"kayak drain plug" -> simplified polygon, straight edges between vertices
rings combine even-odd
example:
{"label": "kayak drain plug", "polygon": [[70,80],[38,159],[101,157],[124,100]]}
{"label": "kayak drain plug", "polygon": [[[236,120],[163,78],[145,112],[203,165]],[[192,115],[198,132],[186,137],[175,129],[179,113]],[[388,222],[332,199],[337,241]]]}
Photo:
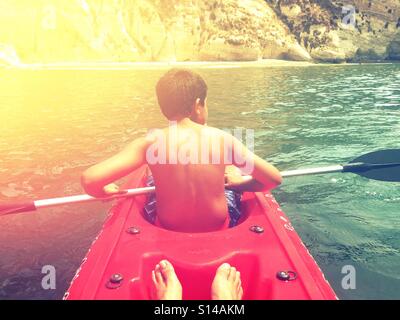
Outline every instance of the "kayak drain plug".
{"label": "kayak drain plug", "polygon": [[251,231],[255,233],[262,233],[264,232],[264,228],[260,226],[255,225],[253,226],[252,226],[248,229]]}
{"label": "kayak drain plug", "polygon": [[137,227],[130,227],[125,231],[130,234],[135,235],[140,233],[140,229]]}
{"label": "kayak drain plug", "polygon": [[115,289],[121,286],[123,280],[123,276],[120,274],[113,274],[110,278],[106,284],[106,287],[109,289]]}
{"label": "kayak drain plug", "polygon": [[276,275],[279,280],[284,281],[292,281],[296,279],[297,277],[297,276],[296,272],[292,271],[278,271]]}

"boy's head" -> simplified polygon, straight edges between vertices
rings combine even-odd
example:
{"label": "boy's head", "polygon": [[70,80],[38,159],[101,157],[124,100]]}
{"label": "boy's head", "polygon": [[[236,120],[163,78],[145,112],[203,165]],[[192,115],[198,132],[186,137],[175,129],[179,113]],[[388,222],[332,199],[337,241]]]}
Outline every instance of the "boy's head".
{"label": "boy's head", "polygon": [[166,118],[172,121],[175,120],[179,120],[186,117],[190,117],[192,121],[205,124],[208,114],[206,103],[207,91],[207,85],[201,76],[196,73],[186,69],[172,69],[161,77],[156,86],[156,91],[159,104],[162,112]]}

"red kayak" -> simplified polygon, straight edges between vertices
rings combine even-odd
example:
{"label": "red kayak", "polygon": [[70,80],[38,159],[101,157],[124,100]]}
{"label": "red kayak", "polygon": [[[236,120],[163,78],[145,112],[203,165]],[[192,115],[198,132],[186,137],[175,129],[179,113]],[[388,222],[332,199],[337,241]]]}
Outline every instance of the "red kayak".
{"label": "red kayak", "polygon": [[[322,272],[272,195],[268,193],[244,193],[242,201],[243,216],[238,227],[205,233],[183,233],[166,230],[148,223],[141,214],[145,201],[145,195],[119,201],[111,210],[102,230],[95,240],[72,281],[63,299],[150,299],[151,272],[160,260],[167,259],[173,264],[184,289],[183,299],[210,299],[211,284],[217,268],[224,262],[228,262],[241,272],[244,299],[253,299],[257,300],[272,299],[284,300],[291,299],[337,299],[334,291],[324,277]],[[145,186],[146,170],[144,166],[132,174],[127,187],[136,188]]]}

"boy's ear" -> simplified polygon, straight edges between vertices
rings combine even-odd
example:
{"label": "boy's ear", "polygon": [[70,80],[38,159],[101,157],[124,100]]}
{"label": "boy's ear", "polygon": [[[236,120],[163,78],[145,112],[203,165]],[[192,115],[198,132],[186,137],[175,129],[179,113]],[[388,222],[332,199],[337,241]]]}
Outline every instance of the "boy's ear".
{"label": "boy's ear", "polygon": [[200,107],[202,107],[200,102],[200,98],[197,98],[195,104],[195,112],[198,114],[200,114],[201,110],[200,112]]}

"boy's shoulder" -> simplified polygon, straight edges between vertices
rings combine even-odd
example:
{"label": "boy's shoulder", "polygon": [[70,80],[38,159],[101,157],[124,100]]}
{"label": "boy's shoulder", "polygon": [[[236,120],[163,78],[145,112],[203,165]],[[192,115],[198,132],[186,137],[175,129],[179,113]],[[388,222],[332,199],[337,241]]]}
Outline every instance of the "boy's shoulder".
{"label": "boy's shoulder", "polygon": [[215,127],[207,126],[203,126],[202,130],[203,130],[205,134],[210,135],[216,137],[222,137],[222,138],[226,137],[230,137],[231,135],[227,132],[221,129]]}
{"label": "boy's shoulder", "polygon": [[216,138],[220,138],[224,140],[226,142],[231,142],[234,140],[234,136],[228,131],[213,127],[207,127],[208,133]]}

